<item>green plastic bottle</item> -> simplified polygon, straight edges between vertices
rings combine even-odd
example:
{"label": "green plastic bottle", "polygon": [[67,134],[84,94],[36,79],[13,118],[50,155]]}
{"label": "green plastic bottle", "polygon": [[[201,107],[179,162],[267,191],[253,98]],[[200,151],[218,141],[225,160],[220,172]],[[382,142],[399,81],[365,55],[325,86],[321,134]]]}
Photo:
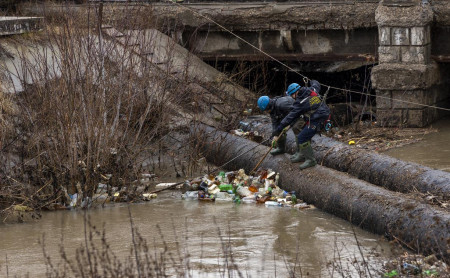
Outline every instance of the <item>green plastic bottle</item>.
{"label": "green plastic bottle", "polygon": [[219,177],[219,181],[221,182],[225,182],[225,172],[220,172],[218,176]]}
{"label": "green plastic bottle", "polygon": [[234,199],[234,202],[238,204],[242,203],[241,202],[241,201],[240,197],[236,195]]}
{"label": "green plastic bottle", "polygon": [[233,186],[230,184],[223,184],[219,185],[219,187],[220,191],[225,192],[231,190],[233,190]]}
{"label": "green plastic bottle", "polygon": [[297,199],[295,194],[292,194],[291,198],[292,204],[297,204]]}

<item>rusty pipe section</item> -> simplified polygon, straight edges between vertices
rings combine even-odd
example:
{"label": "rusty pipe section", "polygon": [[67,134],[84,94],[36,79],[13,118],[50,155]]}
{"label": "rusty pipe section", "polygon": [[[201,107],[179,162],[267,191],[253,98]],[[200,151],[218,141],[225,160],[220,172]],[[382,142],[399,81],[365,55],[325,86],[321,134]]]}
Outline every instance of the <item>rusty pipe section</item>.
{"label": "rusty pipe section", "polygon": [[[287,155],[268,156],[260,166],[264,168],[270,168],[280,173],[280,180],[284,189],[295,191],[305,201],[325,211],[335,215],[374,233],[387,235],[391,238],[398,238],[405,244],[425,254],[438,254],[447,262],[449,262],[450,223],[450,215],[447,211],[428,205],[405,194],[394,192],[358,179],[341,172],[319,165],[302,171],[298,170],[298,164],[291,164]],[[267,147],[248,140],[204,125],[192,127],[192,131],[198,136],[200,149],[207,160],[217,165],[221,165],[233,159],[235,159],[225,167],[230,170],[244,169],[249,172],[267,151]]]}

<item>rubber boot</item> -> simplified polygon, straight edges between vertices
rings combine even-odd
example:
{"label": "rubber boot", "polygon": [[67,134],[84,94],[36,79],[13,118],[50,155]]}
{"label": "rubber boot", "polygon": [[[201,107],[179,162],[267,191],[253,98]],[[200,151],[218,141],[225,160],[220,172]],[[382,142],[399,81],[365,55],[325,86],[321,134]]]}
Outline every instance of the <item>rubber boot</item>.
{"label": "rubber boot", "polygon": [[296,140],[296,152],[292,155],[290,157],[290,161],[293,163],[295,163],[303,161],[305,159],[300,150],[300,145],[298,144],[298,140]]}
{"label": "rubber boot", "polygon": [[305,162],[304,163],[300,165],[300,170],[315,166],[317,163],[314,157],[313,149],[312,149],[310,141],[309,141],[300,145],[300,150],[302,154],[303,154],[305,158]]}
{"label": "rubber boot", "polygon": [[278,140],[277,143],[277,147],[270,152],[273,155],[277,155],[285,153],[286,143],[286,135],[282,135]]}

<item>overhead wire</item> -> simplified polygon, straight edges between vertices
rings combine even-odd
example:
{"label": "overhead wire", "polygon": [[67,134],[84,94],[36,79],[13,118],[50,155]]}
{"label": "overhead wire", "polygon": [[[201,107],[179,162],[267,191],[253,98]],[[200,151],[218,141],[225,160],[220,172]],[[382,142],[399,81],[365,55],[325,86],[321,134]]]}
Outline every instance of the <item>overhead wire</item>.
{"label": "overhead wire", "polygon": [[[215,24],[222,29],[264,55],[274,61],[286,68],[302,77],[304,82],[307,83],[310,79],[305,75],[299,72],[285,63],[284,63],[263,50],[257,47],[221,24],[214,20],[185,5],[169,0],[163,0],[169,3],[183,8],[188,10],[201,17]],[[450,111],[450,109],[433,105],[424,104],[416,102],[398,99],[395,99],[391,97],[376,95],[376,98],[392,100],[392,101],[421,106],[431,108],[447,111]],[[321,86],[328,87],[327,91],[332,89],[346,93],[353,93],[361,95],[372,96],[370,93],[367,93],[348,89],[344,89],[319,82]]]}

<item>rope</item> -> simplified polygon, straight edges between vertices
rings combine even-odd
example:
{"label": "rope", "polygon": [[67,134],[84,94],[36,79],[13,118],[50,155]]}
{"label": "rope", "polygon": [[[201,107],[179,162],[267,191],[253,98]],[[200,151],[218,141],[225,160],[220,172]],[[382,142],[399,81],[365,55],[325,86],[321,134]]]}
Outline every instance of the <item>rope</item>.
{"label": "rope", "polygon": [[[251,47],[262,54],[286,68],[302,77],[305,84],[310,80],[308,77],[302,74],[294,69],[266,52],[255,46],[219,23],[208,17],[185,5],[182,5],[178,3],[174,2],[170,0],[164,0],[171,4],[176,5],[183,8],[188,10],[201,17],[215,24],[233,36],[237,38]],[[429,105],[415,102],[398,99],[390,98],[392,97],[378,96],[375,97],[382,99],[387,99],[402,103],[409,104],[417,105],[430,108],[438,109],[446,111],[450,111],[450,109],[437,106],[433,105]],[[320,86],[328,87],[328,90],[332,89],[344,92],[351,93],[359,94],[360,95],[371,96],[371,94],[352,90],[344,89],[324,84],[319,82]]]}

